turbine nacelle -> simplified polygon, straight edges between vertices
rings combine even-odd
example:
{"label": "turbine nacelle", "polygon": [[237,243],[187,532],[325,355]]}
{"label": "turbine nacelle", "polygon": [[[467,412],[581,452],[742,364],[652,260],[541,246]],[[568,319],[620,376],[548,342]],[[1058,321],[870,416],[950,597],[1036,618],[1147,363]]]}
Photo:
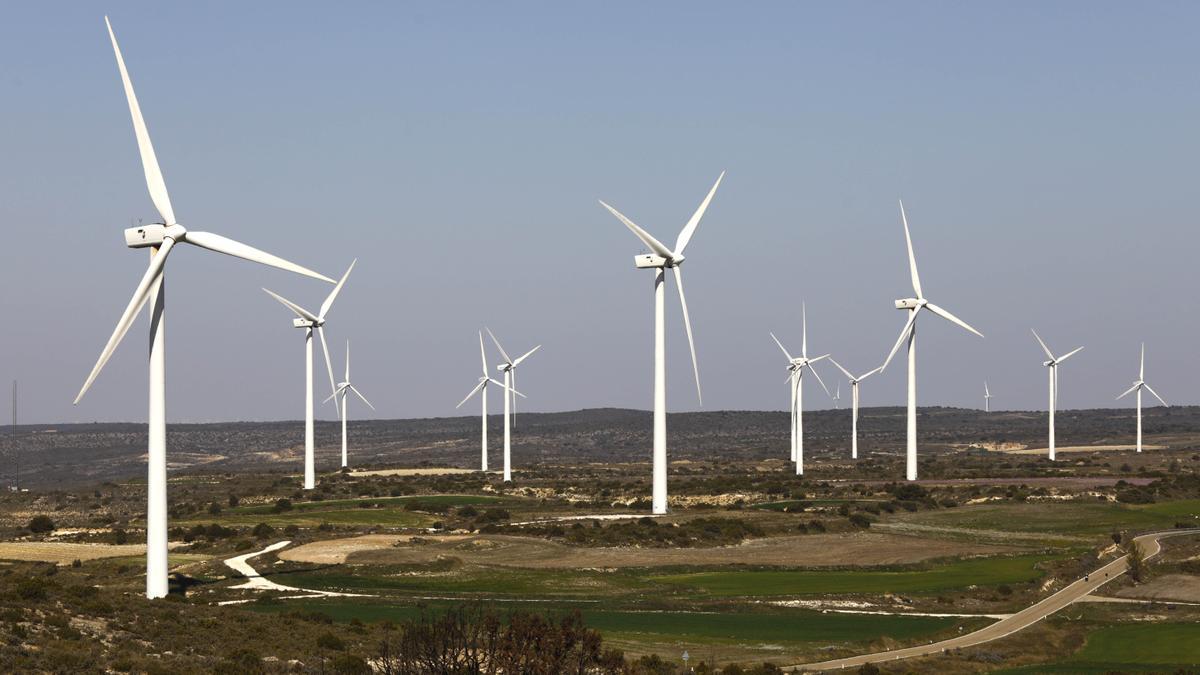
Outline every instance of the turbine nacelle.
{"label": "turbine nacelle", "polygon": [[126,246],[132,248],[140,248],[160,246],[163,242],[167,228],[164,224],[157,223],[131,228],[126,228],[124,231]]}
{"label": "turbine nacelle", "polygon": [[326,322],[322,319],[318,321],[313,321],[303,318],[298,317],[293,319],[293,325],[297,328],[317,328],[322,327]]}
{"label": "turbine nacelle", "polygon": [[662,256],[651,254],[635,255],[635,267],[640,269],[655,268],[664,268],[673,266],[681,262],[684,258],[680,257],[673,260]]}
{"label": "turbine nacelle", "polygon": [[911,298],[907,299],[899,299],[895,301],[895,308],[901,310],[910,310],[917,309],[928,303],[925,299]]}

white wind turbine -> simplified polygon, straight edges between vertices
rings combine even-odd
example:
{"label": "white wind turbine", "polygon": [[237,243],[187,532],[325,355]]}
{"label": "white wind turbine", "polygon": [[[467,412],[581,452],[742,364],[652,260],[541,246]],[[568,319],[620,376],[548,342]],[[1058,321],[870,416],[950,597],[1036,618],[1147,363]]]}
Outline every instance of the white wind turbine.
{"label": "white wind turbine", "polygon": [[635,267],[642,269],[654,269],[654,350],[652,514],[665,514],[667,510],[667,471],[665,361],[665,275],[667,267],[673,269],[694,370],[698,399],[702,403],[696,355],[681,274],[681,266],[685,259],[684,252],[724,175],[723,171],[697,209],[678,235],[673,251],[614,208],[601,200],[600,203],[630,229],[639,240],[650,249],[651,253],[635,256]]}
{"label": "white wind turbine", "polygon": [[345,381],[337,384],[334,393],[323,402],[335,400],[335,407],[340,402],[342,446],[342,461],[341,465],[344,469],[348,466],[347,419],[348,394],[352,392],[356,395],[374,411],[374,407],[357,388],[352,385],[350,378],[350,344],[348,339],[346,346]]}
{"label": "white wind turbine", "polygon": [[1055,452],[1055,414],[1058,391],[1058,364],[1083,349],[1083,345],[1061,357],[1055,357],[1034,329],[1032,332],[1049,359],[1042,364],[1048,368],[1049,382],[1049,459],[1053,461],[1056,457]]}
{"label": "white wind turbine", "polygon": [[835,407],[835,409],[840,409],[840,381],[835,386],[835,391],[832,397]]}
{"label": "white wind turbine", "polygon": [[812,364],[823,359],[828,358],[829,354],[809,359],[807,352],[806,308],[802,302],[802,349],[800,357],[793,357],[774,334],[769,333],[788,360],[788,381],[791,391],[791,460],[795,462],[797,475],[803,475],[802,379],[805,370],[811,370],[828,396],[829,394],[827,387]]}
{"label": "white wind turbine", "polygon": [[882,365],[857,377],[852,374],[831,357],[830,360],[849,380],[851,387],[852,423],[852,459],[857,459],[858,455],[857,434],[857,424],[859,409],[859,384],[868,377],[882,370]]}
{"label": "white wind turbine", "polygon": [[[504,358],[504,363],[498,365],[497,369],[504,373],[504,387],[506,394],[504,400],[504,457],[503,482],[511,482],[511,449],[510,440],[511,434],[510,427],[515,421],[515,399],[517,395],[524,396],[515,390],[515,371],[517,366],[539,349],[539,344],[515,360],[510,358],[491,331],[486,326],[485,329]],[[486,425],[486,409],[485,411],[485,427]],[[510,403],[512,407],[510,415]]]}
{"label": "white wind turbine", "polygon": [[267,289],[263,290],[294,313],[293,327],[305,329],[305,372],[306,376],[305,405],[305,448],[304,489],[310,490],[315,488],[313,376],[312,368],[313,354],[312,339],[314,331],[319,335],[331,388],[335,393],[338,387],[334,381],[328,348],[323,329],[327,314],[355,265],[358,261],[354,260],[315,314]]}
{"label": "white wind turbine", "polygon": [[987,382],[985,380],[984,386],[985,412],[990,412],[990,399],[992,396],[990,393]]}
{"label": "white wind turbine", "polygon": [[[504,384],[492,378],[488,374],[486,359],[481,331],[479,335],[482,374],[477,384],[470,392],[455,408],[459,408],[477,393],[481,393],[482,418],[481,423],[481,471],[488,472],[488,425],[487,386],[490,382],[504,389]],[[517,395],[525,396],[514,390]]]}
{"label": "white wind turbine", "polygon": [[96,363],[75,400],[76,405],[88,390],[125,335],[145,304],[150,303],[149,404],[148,427],[147,539],[146,598],[166,597],[168,590],[166,464],[165,330],[165,261],[175,245],[184,243],[298,273],[332,283],[331,279],[296,264],[216,234],[188,230],[176,221],[162,174],[128,73],[110,23],[105,19],[125,91],[150,197],[163,222],[124,230],[126,243],[130,248],[151,248],[150,263]]}
{"label": "white wind turbine", "polygon": [[1142,343],[1141,350],[1141,355],[1139,363],[1139,374],[1138,379],[1134,382],[1132,387],[1117,397],[1118,400],[1132,392],[1136,392],[1137,420],[1137,451],[1139,454],[1142,450],[1142,388],[1146,389],[1165,406],[1169,406],[1144,380],[1144,343]]}
{"label": "white wind turbine", "polygon": [[898,339],[881,368],[885,369],[907,336],[908,342],[907,438],[906,461],[906,476],[908,480],[917,480],[917,430],[916,407],[916,319],[921,310],[925,309],[981,337],[982,334],[946,310],[928,301],[923,295],[918,273],[905,211],[901,201],[900,206],[906,242],[912,287],[916,297],[896,300],[895,308],[909,311],[909,317]]}

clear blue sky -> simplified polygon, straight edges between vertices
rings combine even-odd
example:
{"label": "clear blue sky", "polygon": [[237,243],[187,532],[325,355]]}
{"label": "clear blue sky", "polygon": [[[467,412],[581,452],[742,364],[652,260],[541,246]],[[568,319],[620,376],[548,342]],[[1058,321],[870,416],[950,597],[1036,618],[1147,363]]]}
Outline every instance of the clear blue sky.
{"label": "clear blue sky", "polygon": [[[83,2],[10,5],[0,26],[0,228],[1,380],[21,379],[25,421],[144,420],[146,415],[145,317],[138,323],[80,407],[70,404],[146,265],[146,253],[124,248],[121,228],[154,219],[102,14],[110,13],[145,112],[180,223],[237,238],[336,276],[356,255],[361,262],[329,319],[339,371],[343,339],[353,339],[354,380],[387,418],[477,413],[477,404],[452,409],[478,376],[476,330],[488,323],[511,352],[544,345],[522,368],[521,383],[533,411],[651,404],[651,274],[633,269],[638,242],[595,201],[603,198],[670,243],[721,169],[729,172],[688,251],[685,267],[707,409],[785,408],[784,364],[767,331],[799,349],[800,300],[808,300],[811,351],[832,353],[854,371],[880,362],[905,319],[891,301],[910,294],[896,198],[907,203],[926,295],[986,333],[984,341],[929,315],[921,318],[920,403],[981,406],[982,381],[990,380],[997,407],[1045,407],[1045,377],[1031,325],[1059,352],[1087,345],[1061,372],[1062,407],[1108,406],[1136,375],[1138,342],[1148,341],[1147,379],[1171,402],[1196,403],[1196,273],[1200,96],[1200,5],[1184,2],[672,3],[169,3]],[[178,421],[299,418],[302,414],[302,339],[286,311],[258,289],[264,285],[315,309],[327,286],[189,247],[169,261],[169,418]],[[674,290],[668,297],[668,397],[671,410],[697,409]],[[904,371],[898,364],[863,387],[863,405],[901,403]],[[811,407],[829,405],[809,385]]]}

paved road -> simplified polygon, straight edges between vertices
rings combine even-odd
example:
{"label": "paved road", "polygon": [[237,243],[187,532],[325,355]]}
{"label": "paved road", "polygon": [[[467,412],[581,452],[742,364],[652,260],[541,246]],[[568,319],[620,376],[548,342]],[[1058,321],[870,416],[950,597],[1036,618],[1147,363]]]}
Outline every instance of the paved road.
{"label": "paved road", "polygon": [[[1052,595],[1025,609],[980,630],[936,643],[822,662],[787,666],[794,671],[820,671],[856,667],[869,663],[879,663],[935,654],[954,649],[974,646],[1004,637],[1028,627],[1084,597],[1125,572],[1127,568],[1127,556],[1122,556],[1082,579],[1077,580]],[[1200,533],[1200,529],[1182,529],[1147,534],[1134,538],[1142,546],[1147,558],[1157,555],[1161,550],[1160,539],[1171,536]]]}

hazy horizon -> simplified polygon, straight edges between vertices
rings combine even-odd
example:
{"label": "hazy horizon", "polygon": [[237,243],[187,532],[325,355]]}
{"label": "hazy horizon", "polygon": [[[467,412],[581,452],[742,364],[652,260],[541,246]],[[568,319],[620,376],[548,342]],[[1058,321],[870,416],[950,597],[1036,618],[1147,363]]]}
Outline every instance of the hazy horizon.
{"label": "hazy horizon", "polygon": [[[1089,3],[757,5],[754,12],[717,3],[359,5],[334,13],[318,3],[167,5],[135,3],[12,6],[0,41],[9,123],[1,130],[0,219],[5,224],[0,309],[6,318],[0,406],[19,379],[21,424],[146,420],[145,311],[80,405],[70,405],[145,269],[147,254],[124,247],[122,228],[155,220],[102,15],[110,12],[181,224],[222,234],[337,277],[356,256],[360,262],[329,316],[328,335],[338,381],[347,337],[352,341],[353,380],[379,411],[352,404],[351,419],[477,416],[478,402],[454,408],[479,377],[478,331],[489,325],[511,354],[543,345],[519,370],[522,412],[650,407],[652,274],[631,264],[643,247],[596,201],[602,198],[669,244],[722,170],[729,171],[688,249],[684,269],[707,411],[786,409],[785,362],[767,332],[800,351],[800,302],[807,302],[810,354],[830,353],[856,374],[880,364],[905,321],[891,301],[911,294],[897,199],[904,198],[925,295],[986,334],[983,340],[927,313],[919,319],[918,404],[980,408],[986,379],[997,410],[1046,409],[1045,357],[1029,332],[1034,327],[1058,354],[1087,346],[1060,369],[1059,409],[1132,407],[1132,396],[1114,400],[1136,378],[1139,343],[1146,341],[1146,380],[1171,404],[1196,404],[1194,255],[1200,243],[1192,188],[1200,96],[1195,35],[1200,5]],[[168,266],[168,421],[294,421],[303,417],[303,341],[288,312],[259,289],[264,286],[314,310],[330,286],[191,247],[179,247]],[[675,413],[698,410],[676,292],[667,288],[668,408]],[[905,368],[902,356],[862,386],[862,407],[903,405]],[[834,367],[818,364],[821,377],[849,403],[849,388]],[[832,407],[815,381],[806,381],[805,409]],[[330,393],[318,346],[313,371],[318,402]]]}

